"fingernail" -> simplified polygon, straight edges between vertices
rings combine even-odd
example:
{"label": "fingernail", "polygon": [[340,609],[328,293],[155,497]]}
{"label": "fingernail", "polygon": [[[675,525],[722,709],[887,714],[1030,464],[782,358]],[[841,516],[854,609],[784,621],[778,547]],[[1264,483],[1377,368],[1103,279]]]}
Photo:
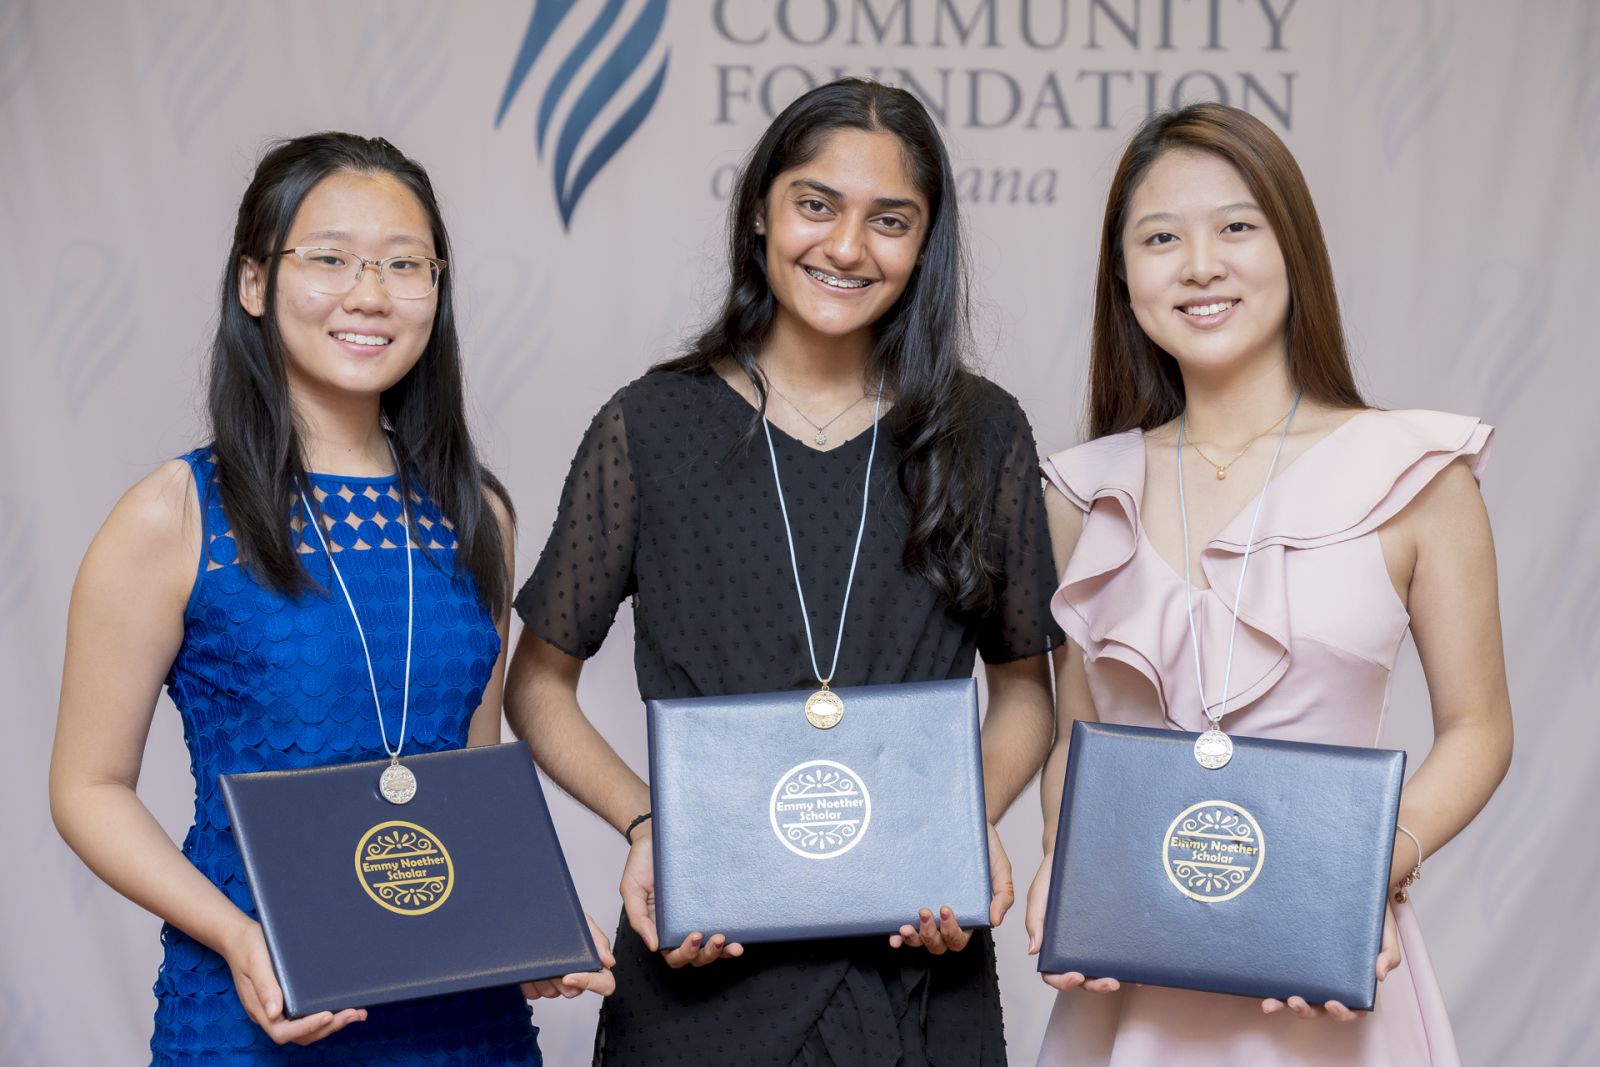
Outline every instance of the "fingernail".
{"label": "fingernail", "polygon": [[952,920],[952,911],[947,907],[942,908],[940,913],[943,920],[948,921]]}
{"label": "fingernail", "polygon": [[924,925],[931,925],[932,921],[932,914],[924,908],[919,914],[920,922]]}
{"label": "fingernail", "polygon": [[698,947],[702,942],[702,935],[697,933],[690,936],[690,943]]}

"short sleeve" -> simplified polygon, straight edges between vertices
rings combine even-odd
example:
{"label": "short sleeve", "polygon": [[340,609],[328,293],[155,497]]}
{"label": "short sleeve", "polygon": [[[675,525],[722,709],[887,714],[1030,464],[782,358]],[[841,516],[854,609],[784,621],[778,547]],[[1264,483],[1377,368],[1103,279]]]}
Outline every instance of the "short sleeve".
{"label": "short sleeve", "polygon": [[992,506],[992,546],[1003,572],[997,604],[985,619],[979,632],[978,649],[986,663],[1004,663],[1048,652],[1063,643],[1064,636],[1049,610],[1056,583],[1037,453],[1031,427],[1016,400],[1005,395],[1006,410],[994,420],[1000,431],[993,454],[998,457]]}
{"label": "short sleeve", "polygon": [[635,592],[634,566],[639,507],[634,472],[629,453],[622,397],[620,391],[594,417],[580,444],[563,487],[558,512],[533,573],[515,597],[514,606],[525,626],[555,647],[573,656],[586,660],[599,650],[623,601]]}

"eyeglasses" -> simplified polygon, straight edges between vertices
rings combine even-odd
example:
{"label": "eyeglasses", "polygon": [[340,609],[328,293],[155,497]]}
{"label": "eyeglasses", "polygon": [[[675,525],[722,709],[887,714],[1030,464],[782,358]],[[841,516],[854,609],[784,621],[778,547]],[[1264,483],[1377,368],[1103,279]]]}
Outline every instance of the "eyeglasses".
{"label": "eyeglasses", "polygon": [[420,299],[429,296],[437,286],[447,261],[416,255],[398,255],[374,261],[341,249],[313,246],[303,246],[280,250],[276,255],[294,255],[302,265],[307,283],[314,291],[328,295],[345,295],[358,284],[363,273],[369,266],[377,269],[379,283],[391,297],[399,299]]}

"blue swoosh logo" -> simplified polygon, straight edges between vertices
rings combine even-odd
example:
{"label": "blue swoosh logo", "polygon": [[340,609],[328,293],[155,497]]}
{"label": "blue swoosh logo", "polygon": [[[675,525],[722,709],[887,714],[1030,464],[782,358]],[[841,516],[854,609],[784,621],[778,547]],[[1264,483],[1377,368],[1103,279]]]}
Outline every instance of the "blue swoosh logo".
{"label": "blue swoosh logo", "polygon": [[[569,229],[575,209],[591,182],[643,123],[658,100],[666,75],[671,53],[665,54],[648,82],[580,160],[577,148],[605,108],[646,60],[664,25],[668,0],[649,0],[580,90],[557,135],[551,173],[556,204],[564,229]],[[626,0],[607,0],[552,76],[541,97],[535,131],[537,152],[542,160],[555,111],[572,88],[579,70],[589,61],[621,16]],[[537,61],[579,0],[537,0],[497,110],[494,124],[498,129]]]}

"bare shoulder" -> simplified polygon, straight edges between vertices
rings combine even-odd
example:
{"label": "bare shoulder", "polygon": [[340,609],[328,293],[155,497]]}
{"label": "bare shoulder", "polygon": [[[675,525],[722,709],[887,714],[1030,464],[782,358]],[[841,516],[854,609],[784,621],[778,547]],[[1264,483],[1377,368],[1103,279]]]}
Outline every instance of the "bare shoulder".
{"label": "bare shoulder", "polygon": [[129,594],[154,595],[180,603],[188,598],[201,548],[202,516],[194,478],[186,461],[174,459],[161,465],[123,493],[88,547],[79,575],[79,586],[103,587]]}
{"label": "bare shoulder", "polygon": [[486,483],[484,487],[484,495],[499,529],[503,542],[510,544],[514,538],[515,524],[512,508],[503,488],[497,485],[490,485]]}
{"label": "bare shoulder", "polygon": [[198,544],[200,525],[199,500],[193,475],[186,461],[175,459],[164,463],[127,490],[114,506],[99,535],[147,548],[176,547]]}
{"label": "bare shoulder", "polygon": [[1045,499],[1047,519],[1056,571],[1058,576],[1064,571],[1066,562],[1071,557],[1082,531],[1085,517],[1083,510],[1060,491],[1053,483],[1047,482],[1045,488]]}
{"label": "bare shoulder", "polygon": [[1488,516],[1478,482],[1464,456],[1450,463],[1427,483],[1393,521],[1399,525],[1408,526],[1418,535],[1431,535],[1453,531],[1464,532],[1479,528],[1488,529]]}

